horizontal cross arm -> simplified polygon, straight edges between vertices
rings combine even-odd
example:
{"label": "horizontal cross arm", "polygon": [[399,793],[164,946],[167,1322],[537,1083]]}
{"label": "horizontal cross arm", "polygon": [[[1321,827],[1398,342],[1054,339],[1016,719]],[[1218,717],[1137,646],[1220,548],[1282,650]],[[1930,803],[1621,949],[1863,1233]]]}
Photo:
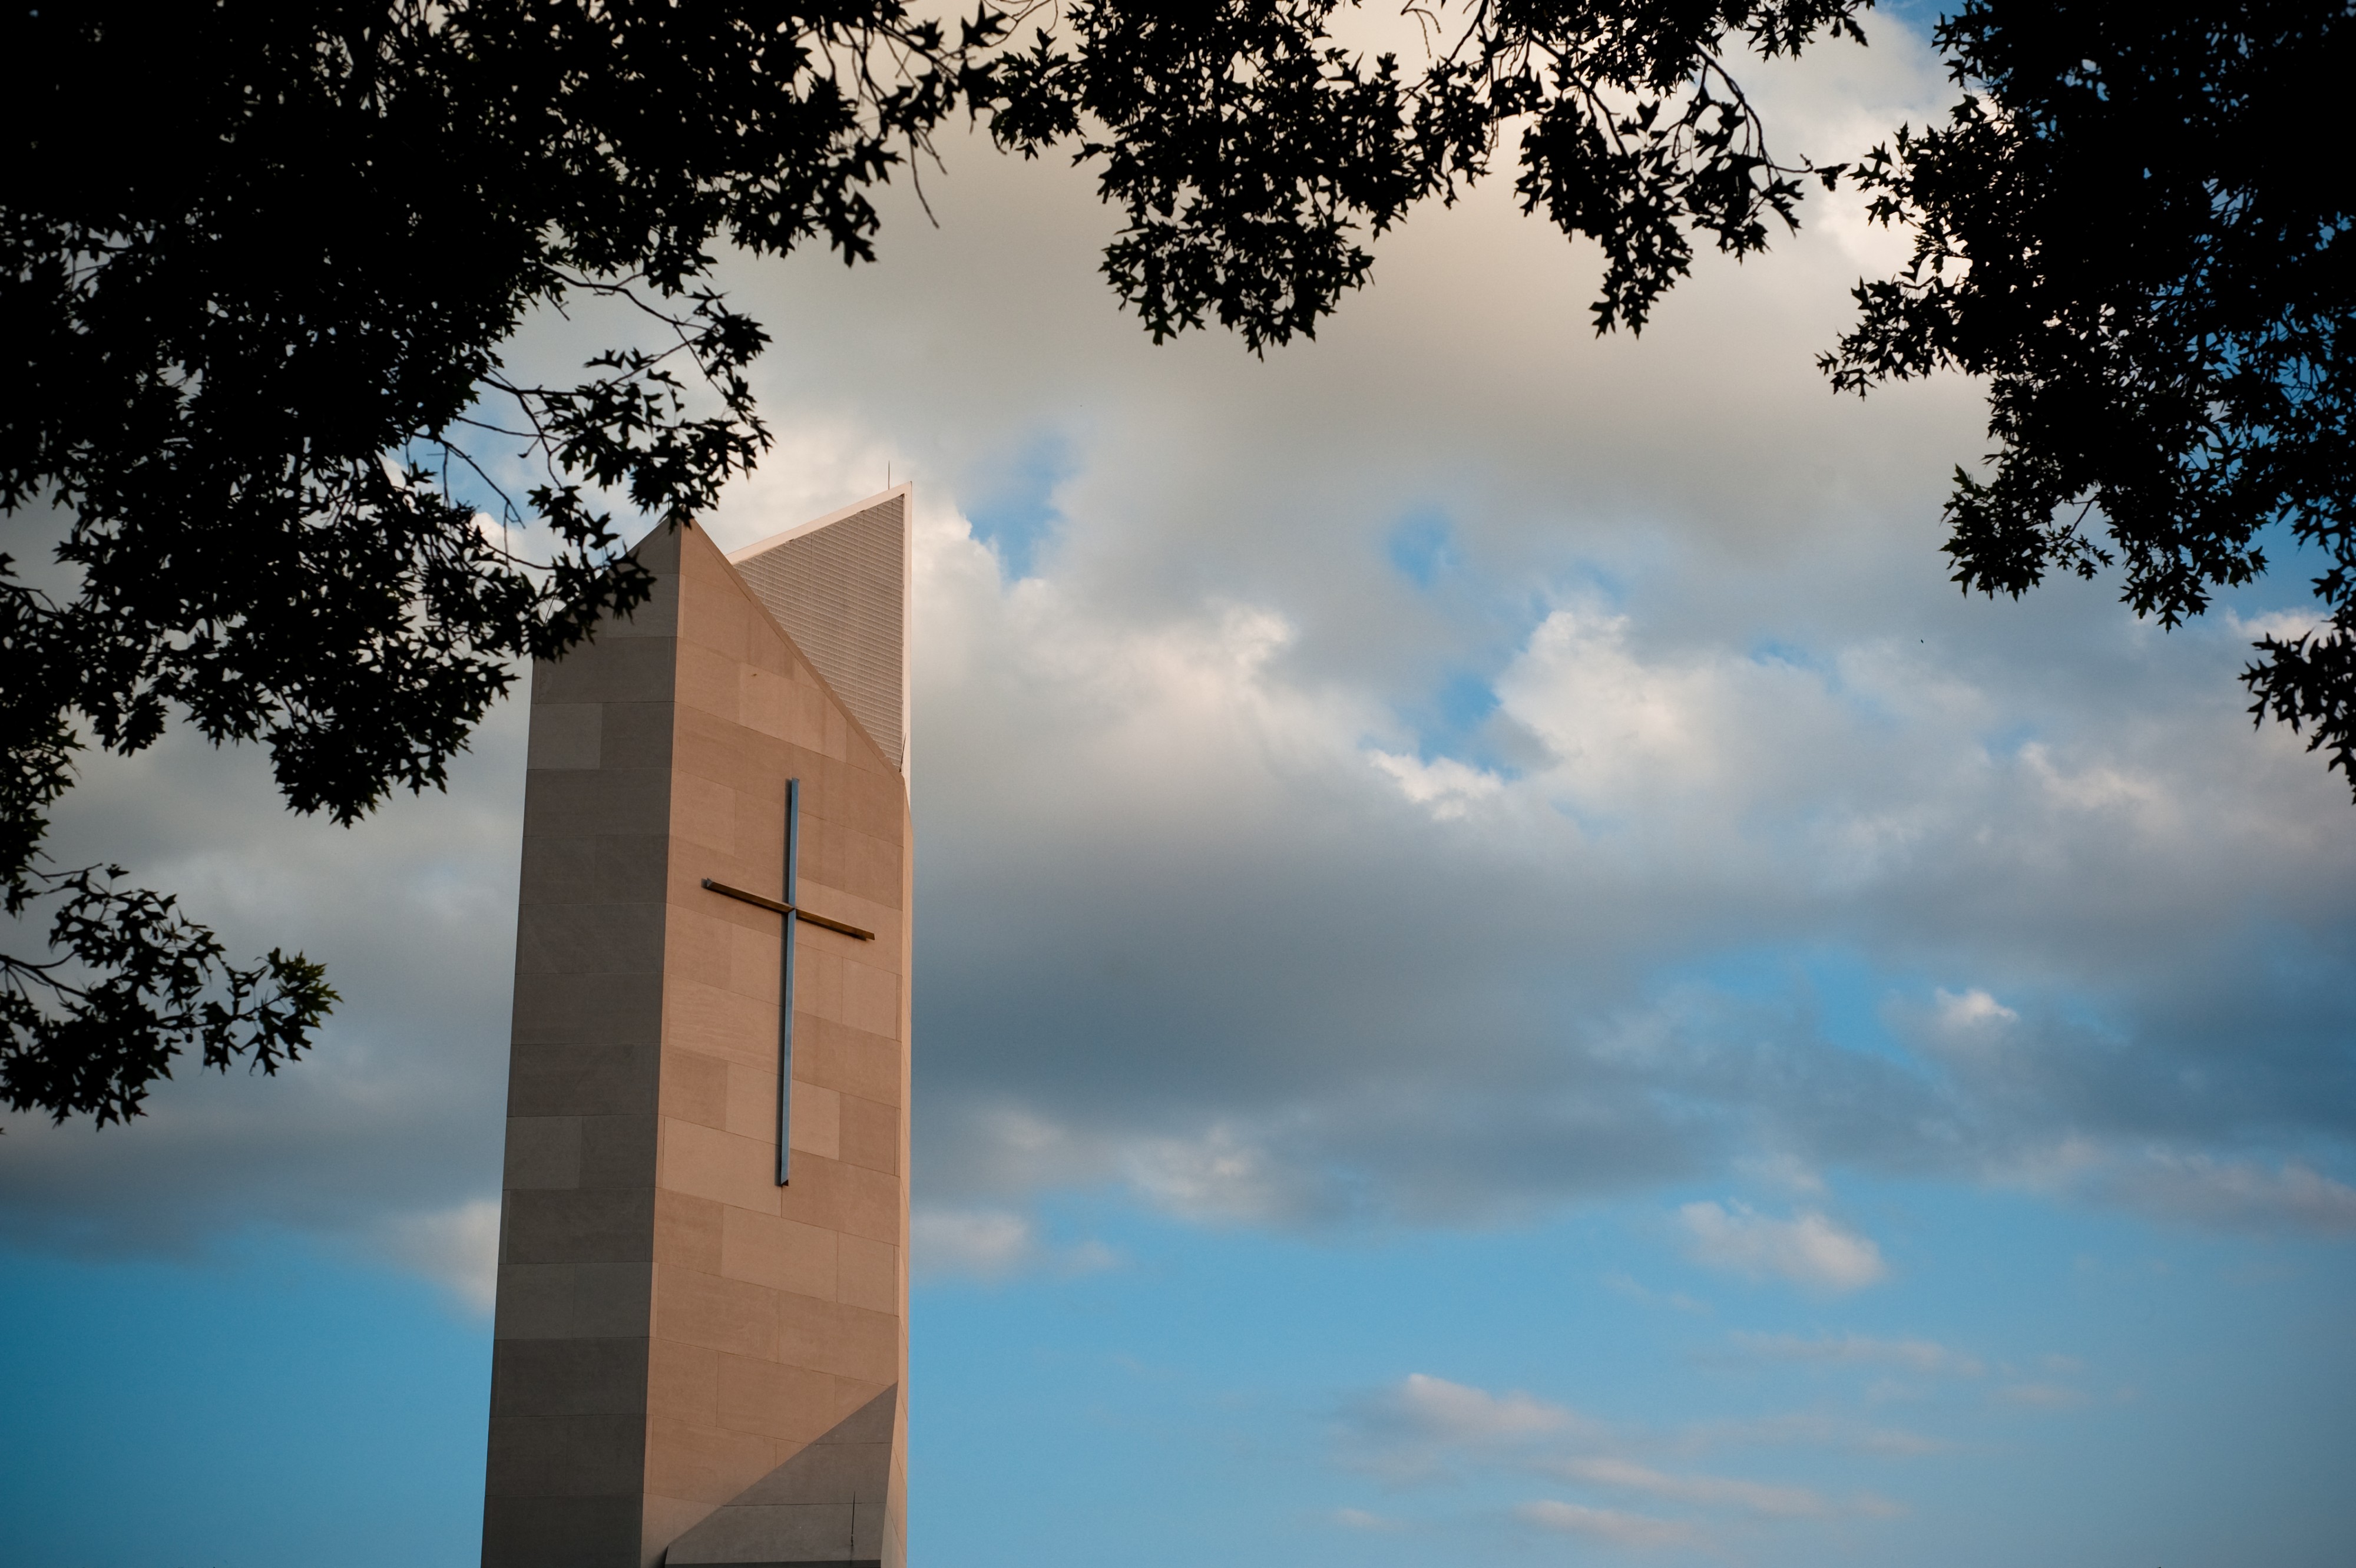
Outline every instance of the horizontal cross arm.
{"label": "horizontal cross arm", "polygon": [[704,888],[782,914],[791,915],[801,920],[863,940],[874,940],[875,933],[851,925],[811,913],[794,905],[708,878],[701,880]]}

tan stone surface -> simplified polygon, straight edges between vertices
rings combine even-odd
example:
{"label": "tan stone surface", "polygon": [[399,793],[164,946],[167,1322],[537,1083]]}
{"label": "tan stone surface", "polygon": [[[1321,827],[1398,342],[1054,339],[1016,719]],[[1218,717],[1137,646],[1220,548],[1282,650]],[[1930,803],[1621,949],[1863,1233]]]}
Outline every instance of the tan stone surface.
{"label": "tan stone surface", "polygon": [[[831,1404],[843,1413],[824,1430],[779,1440],[787,1457],[688,1530],[671,1545],[667,1561],[673,1568],[726,1563],[877,1562],[892,1555],[898,1536],[892,1507],[898,1415],[897,1387],[856,1386],[836,1380]],[[771,1402],[778,1408],[807,1408],[819,1391],[794,1388]]]}
{"label": "tan stone surface", "polygon": [[904,486],[867,499],[824,519],[740,550],[730,557],[760,600],[803,639],[802,646],[896,767],[905,762],[905,704],[908,694],[906,583],[912,565],[907,525],[908,489]]}
{"label": "tan stone surface", "polygon": [[[815,1542],[838,1560],[855,1533],[861,1560],[904,1561],[908,950],[912,834],[905,780],[701,532],[650,535],[637,553],[659,580],[655,600],[560,664],[534,668],[484,1552],[485,1568],[652,1568],[669,1545],[731,1505],[707,1536],[749,1561],[787,1562]],[[799,899],[813,910],[875,930],[872,943],[802,924],[797,937],[790,1187],[775,1183],[780,917],[703,888],[707,877],[775,897],[782,880],[785,779],[800,779]],[[803,1454],[860,1412],[887,1499],[862,1480],[855,1510],[813,1482],[849,1463],[850,1449]],[[789,1476],[806,1490],[734,1507],[769,1477]]]}

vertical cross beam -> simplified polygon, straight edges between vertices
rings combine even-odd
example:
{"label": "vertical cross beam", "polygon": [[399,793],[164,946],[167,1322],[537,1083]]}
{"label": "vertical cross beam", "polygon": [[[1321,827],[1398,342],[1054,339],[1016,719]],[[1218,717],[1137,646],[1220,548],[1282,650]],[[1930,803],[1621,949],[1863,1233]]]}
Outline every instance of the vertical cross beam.
{"label": "vertical cross beam", "polygon": [[783,881],[781,921],[781,966],[779,982],[776,1182],[780,1187],[789,1186],[789,1150],[796,937],[797,927],[798,832],[798,778],[790,778],[786,781]]}

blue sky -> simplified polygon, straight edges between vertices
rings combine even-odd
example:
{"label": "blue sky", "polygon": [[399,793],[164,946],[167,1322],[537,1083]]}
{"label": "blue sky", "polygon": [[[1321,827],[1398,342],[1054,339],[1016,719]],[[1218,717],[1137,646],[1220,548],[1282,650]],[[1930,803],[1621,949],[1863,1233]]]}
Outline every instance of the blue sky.
{"label": "blue sky", "polygon": [[[1093,275],[1109,224],[1079,176],[952,145],[932,228],[910,202],[888,211],[882,263],[741,265],[736,295],[777,337],[760,373],[779,449],[707,525],[733,545],[912,477],[918,504],[914,780],[919,833],[913,1551],[932,1565],[1419,1561],[1460,1552],[1541,1564],[1893,1563],[2138,1568],[2340,1563],[2356,1528],[2343,1477],[2356,1435],[2356,821],[2344,787],[2283,732],[2251,730],[2233,676],[2254,635],[2310,614],[2294,565],[2171,637],[2132,620],[2104,584],[2060,584],[2016,605],[1958,598],[1935,547],[1946,474],[1985,446],[1976,389],[1955,379],[1836,401],[1809,363],[1901,245],[1816,198],[1806,234],[1740,268],[1705,259],[1639,341],[1587,333],[1596,258],[1519,218],[1500,188],[1385,239],[1374,285],[1319,336],[1259,362],[1216,337],[1151,347]],[[174,738],[139,760],[93,763],[59,818],[59,854],[123,858],[249,950],[299,940],[347,997],[317,1058],[278,1078],[181,1081],[130,1131],[11,1122],[0,1144],[6,1539],[28,1558],[94,1565],[464,1564],[476,1551],[521,754],[513,709],[493,715],[445,795],[398,801],[351,832],[284,816],[258,758]],[[1837,159],[1951,92],[1918,39],[1897,30],[1752,82],[1794,147]],[[537,323],[515,360],[578,360],[581,328]]]}
{"label": "blue sky", "polygon": [[[997,1280],[937,1280],[916,1297],[914,1527],[931,1555],[982,1565],[1115,1556],[1148,1565],[1281,1554],[1313,1563],[1408,1563],[1451,1547],[1543,1562],[1625,1555],[1529,1531],[1514,1510],[1547,1501],[1650,1517],[1665,1485],[1741,1479],[1753,1492],[1702,1509],[1737,1561],[2332,1562],[2347,1539],[2342,1476],[2356,1372],[2346,1333],[2347,1249],[2308,1242],[2186,1238],[2132,1219],[2057,1212],[2037,1200],[1910,1186],[1881,1191],[1872,1208],[1892,1236],[1893,1279],[1869,1301],[1830,1301],[1665,1257],[1652,1205],[1612,1205],[1502,1230],[1312,1241],[1172,1224],[1101,1199],[1044,1206],[1045,1245],[1094,1246],[1087,1258]],[[474,1549],[488,1343],[481,1324],[414,1277],[251,1237],[197,1267],[13,1259],[5,1323],[13,1417],[0,1455],[15,1493],[16,1549],[49,1561],[204,1563],[464,1562]]]}

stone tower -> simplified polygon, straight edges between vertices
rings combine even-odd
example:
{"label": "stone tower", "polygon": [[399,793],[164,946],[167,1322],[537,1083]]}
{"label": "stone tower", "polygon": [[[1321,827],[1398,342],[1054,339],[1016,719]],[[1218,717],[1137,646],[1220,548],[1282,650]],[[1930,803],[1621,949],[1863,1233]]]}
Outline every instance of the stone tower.
{"label": "stone tower", "polygon": [[658,579],[652,601],[533,677],[483,1552],[484,1568],[649,1568],[659,1563],[904,1565],[912,833],[907,785],[909,496],[905,485],[728,557],[696,528],[656,531],[633,553]]}

